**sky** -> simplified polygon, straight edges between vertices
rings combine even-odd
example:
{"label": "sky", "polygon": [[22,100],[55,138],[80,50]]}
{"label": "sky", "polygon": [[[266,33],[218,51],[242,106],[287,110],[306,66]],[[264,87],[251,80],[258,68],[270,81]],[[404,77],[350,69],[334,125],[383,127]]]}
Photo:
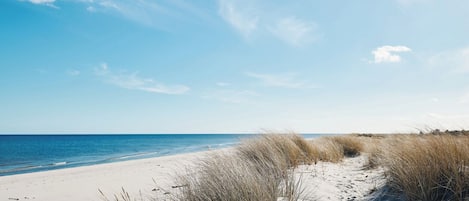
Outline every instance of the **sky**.
{"label": "sky", "polygon": [[303,133],[406,132],[429,129],[469,129],[469,0],[367,0],[349,1],[327,0],[297,0],[289,1],[265,0],[1,0],[0,5],[0,133],[249,133],[265,131],[291,131]]}

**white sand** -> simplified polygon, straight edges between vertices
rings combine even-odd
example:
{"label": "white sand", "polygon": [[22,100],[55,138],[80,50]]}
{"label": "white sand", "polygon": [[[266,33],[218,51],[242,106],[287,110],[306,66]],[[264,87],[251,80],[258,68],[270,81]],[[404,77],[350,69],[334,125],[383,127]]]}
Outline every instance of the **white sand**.
{"label": "white sand", "polygon": [[[0,201],[23,200],[46,201],[87,201],[102,200],[97,190],[100,189],[111,198],[113,194],[121,192],[121,187],[135,196],[139,196],[139,191],[141,191],[144,197],[151,195],[163,196],[164,190],[173,191],[172,186],[177,184],[173,183],[172,179],[177,172],[185,173],[185,168],[190,166],[207,152],[200,152],[170,156],[113,163],[57,170],[0,177]],[[153,179],[157,182],[158,187],[154,184]],[[161,189],[155,191],[152,189]]]}
{"label": "white sand", "polygon": [[305,193],[316,200],[324,201],[329,200],[374,200],[370,193],[379,189],[385,184],[384,172],[383,168],[379,168],[367,170],[363,168],[367,160],[367,156],[363,155],[355,158],[345,158],[343,162],[339,163],[319,162],[318,164],[310,166],[300,166],[296,172],[296,176],[302,179],[303,186]]}
{"label": "white sand", "polygon": [[[194,167],[194,163],[205,156],[207,152],[194,153],[138,160],[65,169],[42,172],[0,177],[0,201],[23,200],[46,201],[57,201],[66,200],[71,201],[102,200],[97,189],[101,189],[110,199],[115,194],[121,192],[121,188],[125,188],[134,197],[142,194],[144,198],[151,196],[161,200],[170,196],[177,190],[171,187],[177,184],[173,181],[175,173],[184,173],[187,168]],[[368,170],[363,170],[362,167],[366,159],[365,155],[354,158],[349,158],[338,164],[321,162],[315,165],[303,166],[296,170],[297,174],[303,181],[303,186],[310,197],[320,200],[365,200],[370,198],[369,193],[374,188],[379,188],[384,182],[382,169]],[[165,194],[167,192],[172,194]]]}

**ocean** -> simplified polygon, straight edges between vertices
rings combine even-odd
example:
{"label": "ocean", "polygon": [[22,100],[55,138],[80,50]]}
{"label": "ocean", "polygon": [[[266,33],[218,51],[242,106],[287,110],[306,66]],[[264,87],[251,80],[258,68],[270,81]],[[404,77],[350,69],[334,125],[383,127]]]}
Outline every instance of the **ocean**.
{"label": "ocean", "polygon": [[[129,134],[127,135],[0,135],[0,176],[43,171],[66,168],[98,164],[155,157],[223,148],[233,146],[237,144],[242,140],[251,138],[257,135],[245,134],[157,134],[153,135],[147,134]],[[304,134],[304,138],[313,138],[321,136],[321,134]]]}

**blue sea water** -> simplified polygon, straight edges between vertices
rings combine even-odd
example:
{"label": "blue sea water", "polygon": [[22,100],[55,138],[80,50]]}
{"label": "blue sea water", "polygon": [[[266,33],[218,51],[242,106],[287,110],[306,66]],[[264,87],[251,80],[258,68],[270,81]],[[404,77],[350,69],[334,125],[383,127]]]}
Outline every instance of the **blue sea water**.
{"label": "blue sea water", "polygon": [[[237,144],[243,139],[249,139],[256,135],[240,134],[173,134],[143,135],[133,134],[131,135],[0,135],[0,176],[58,169],[130,160],[193,152],[229,147]],[[320,136],[319,134],[306,134],[305,138],[314,138]]]}

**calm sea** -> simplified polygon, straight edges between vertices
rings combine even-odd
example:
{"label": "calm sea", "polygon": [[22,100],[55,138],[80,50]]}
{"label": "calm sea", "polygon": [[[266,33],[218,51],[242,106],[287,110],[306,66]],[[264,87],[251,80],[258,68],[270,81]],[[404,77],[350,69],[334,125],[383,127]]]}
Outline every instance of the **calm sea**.
{"label": "calm sea", "polygon": [[[141,135],[133,134],[131,135],[0,135],[0,176],[74,167],[138,159],[193,152],[215,149],[233,146],[239,143],[241,139],[249,139],[256,135],[238,134],[201,134]],[[314,138],[322,135],[320,134],[307,134],[303,137],[310,138]]]}

